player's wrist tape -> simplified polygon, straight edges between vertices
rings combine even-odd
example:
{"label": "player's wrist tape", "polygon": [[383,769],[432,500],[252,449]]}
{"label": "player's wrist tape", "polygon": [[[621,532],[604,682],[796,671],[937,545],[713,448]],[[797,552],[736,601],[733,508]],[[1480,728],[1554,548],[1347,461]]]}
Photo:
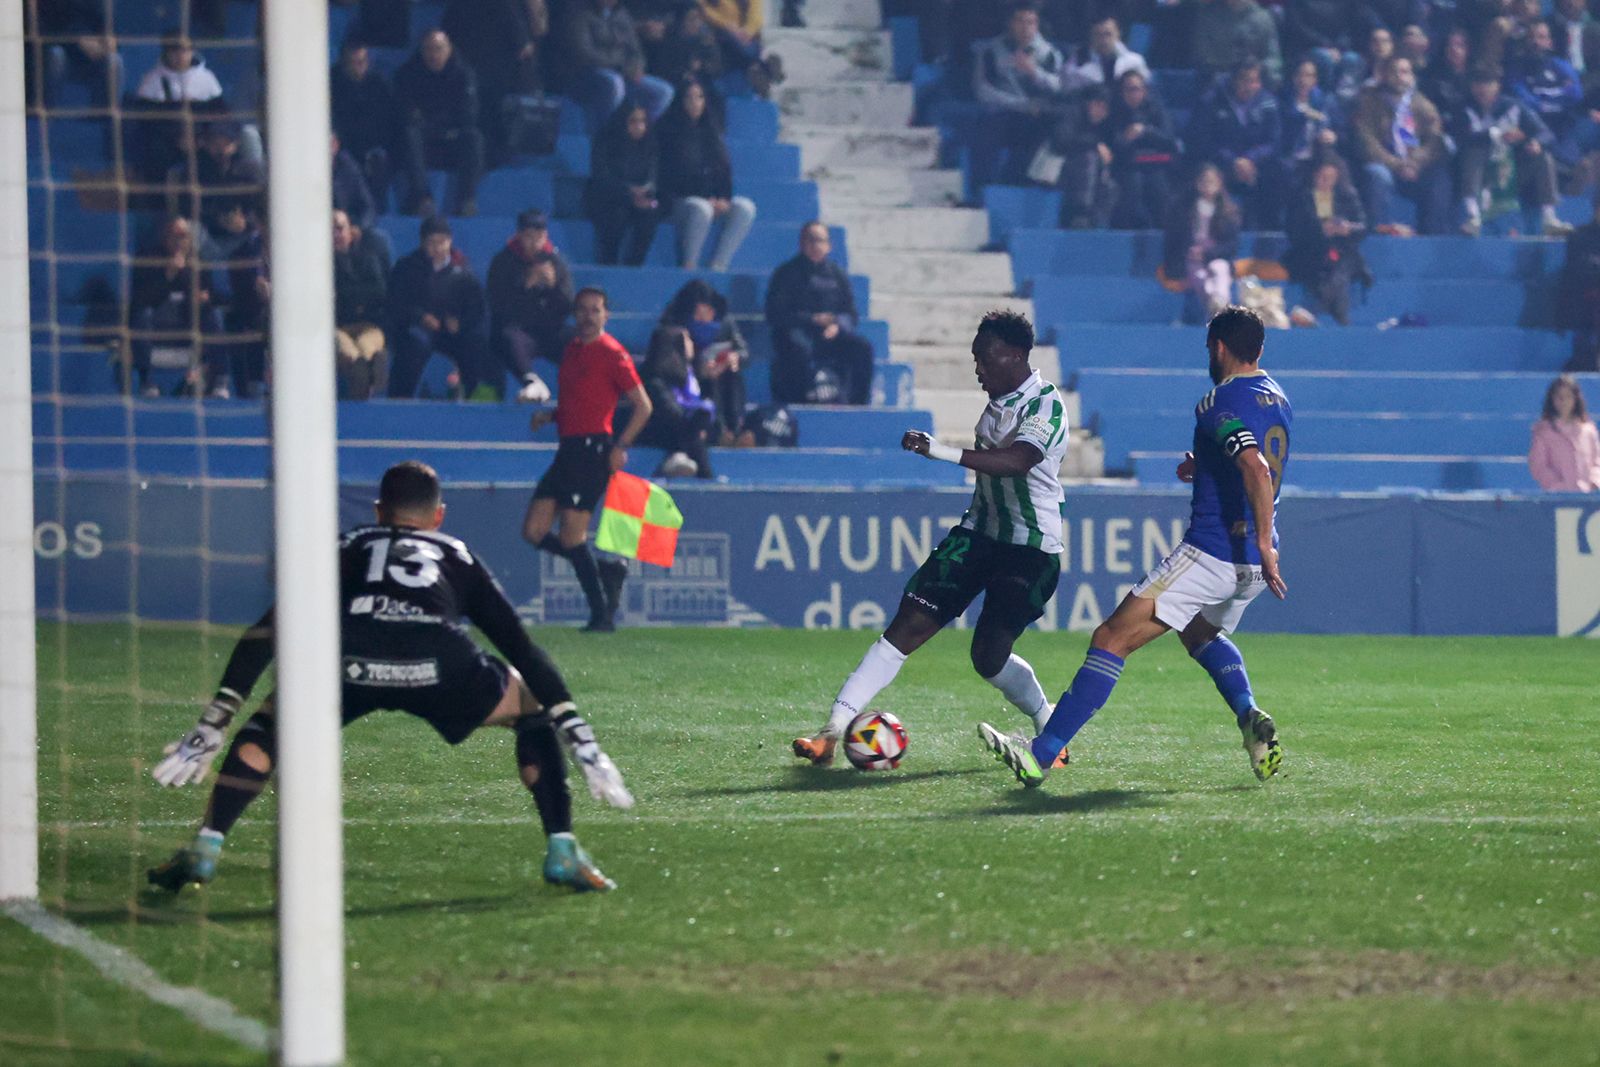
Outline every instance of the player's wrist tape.
{"label": "player's wrist tape", "polygon": [[960,464],[963,453],[962,449],[946,445],[936,440],[930,440],[927,454],[929,458],[957,464]]}
{"label": "player's wrist tape", "polygon": [[219,692],[202,712],[199,723],[222,729],[226,728],[230,723],[241,703],[237,697],[230,692]]}

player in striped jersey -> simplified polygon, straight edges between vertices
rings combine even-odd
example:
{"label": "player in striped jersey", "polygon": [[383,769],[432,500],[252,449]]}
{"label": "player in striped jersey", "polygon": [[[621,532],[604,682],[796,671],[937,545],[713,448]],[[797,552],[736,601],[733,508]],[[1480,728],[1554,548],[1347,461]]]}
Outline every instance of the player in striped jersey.
{"label": "player in striped jersey", "polygon": [[1173,629],[1191,656],[1208,673],[1235,716],[1253,772],[1263,782],[1277,773],[1283,756],[1273,718],[1257,706],[1240,650],[1229,639],[1249,604],[1266,589],[1282,600],[1288,592],[1279,567],[1276,505],[1289,456],[1293,409],[1283,389],[1259,367],[1266,332],[1256,312],[1236,306],[1223,309],[1210,322],[1207,333],[1209,372],[1215,387],[1195,407],[1194,447],[1176,470],[1179,480],[1193,485],[1191,521],[1182,543],[1138,584],[1092,636],[1088,655],[1045,726],[1031,742],[1010,736],[985,723],[978,726],[981,739],[1026,787],[1040,785],[1058,754],[1110,697],[1129,655]]}
{"label": "player in striped jersey", "polygon": [[970,646],[973,667],[1042,731],[1052,709],[1030,665],[1011,651],[1018,636],[1042,615],[1058,584],[1063,494],[1058,475],[1067,447],[1068,423],[1060,392],[1029,365],[1034,339],[1032,324],[1022,315],[996,310],[982,319],[972,345],[976,377],[990,400],[977,424],[975,446],[965,450],[944,445],[919,430],[905,433],[901,447],[926,458],[956,463],[978,473],[973,499],[960,524],[953,528],[908,582],[896,616],[841,688],[825,725],[816,735],[793,740],[794,755],[817,765],[828,765],[844,729],[896,675],[908,656],[966,610],[980,592],[986,595]]}

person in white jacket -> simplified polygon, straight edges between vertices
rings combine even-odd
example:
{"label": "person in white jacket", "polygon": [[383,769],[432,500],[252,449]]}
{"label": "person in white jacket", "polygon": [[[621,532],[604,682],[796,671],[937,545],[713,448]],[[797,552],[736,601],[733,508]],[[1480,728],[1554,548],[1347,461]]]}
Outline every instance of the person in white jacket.
{"label": "person in white jacket", "polygon": [[[154,67],[144,74],[134,92],[136,99],[154,105],[164,105],[174,108],[184,105],[211,105],[206,110],[226,110],[225,92],[220,80],[196,52],[190,40],[182,36],[170,36],[164,39],[160,57]],[[263,158],[262,142],[258,127],[253,123],[242,124],[239,157],[246,162],[260,164]]]}
{"label": "person in white jacket", "polygon": [[204,103],[223,97],[223,88],[215,75],[196,54],[190,41],[182,37],[169,37],[164,40],[161,55],[156,65],[144,75],[134,93],[141,100],[162,103]]}

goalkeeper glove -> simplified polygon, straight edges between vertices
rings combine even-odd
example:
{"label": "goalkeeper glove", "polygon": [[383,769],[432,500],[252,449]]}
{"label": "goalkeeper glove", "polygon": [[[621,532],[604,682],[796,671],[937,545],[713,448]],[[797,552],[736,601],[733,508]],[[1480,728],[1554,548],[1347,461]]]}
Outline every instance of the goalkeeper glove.
{"label": "goalkeeper glove", "polygon": [[608,755],[602,751],[595,740],[592,727],[572,710],[560,715],[557,721],[558,735],[582,773],[592,796],[621,809],[630,809],[634,804],[634,798],[623,782],[620,772]]}
{"label": "goalkeeper glove", "polygon": [[238,700],[219,694],[206,708],[196,725],[178,741],[166,746],[163,751],[165,757],[152,769],[152,777],[164,787],[178,787],[203,780],[223,745],[226,730],[239,706]]}

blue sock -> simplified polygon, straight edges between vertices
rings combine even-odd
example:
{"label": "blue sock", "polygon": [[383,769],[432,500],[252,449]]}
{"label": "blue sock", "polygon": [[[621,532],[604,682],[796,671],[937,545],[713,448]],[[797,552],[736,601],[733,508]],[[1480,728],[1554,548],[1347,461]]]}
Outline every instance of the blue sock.
{"label": "blue sock", "polygon": [[1196,662],[1208,672],[1220,693],[1242,724],[1254,706],[1254,698],[1241,654],[1236,646],[1225,636],[1219,636],[1191,654]]}
{"label": "blue sock", "polygon": [[1032,751],[1042,768],[1048,768],[1076,734],[1108,700],[1124,666],[1123,658],[1105,651],[1091,648],[1067,691],[1058,703],[1043,733],[1032,741]]}

